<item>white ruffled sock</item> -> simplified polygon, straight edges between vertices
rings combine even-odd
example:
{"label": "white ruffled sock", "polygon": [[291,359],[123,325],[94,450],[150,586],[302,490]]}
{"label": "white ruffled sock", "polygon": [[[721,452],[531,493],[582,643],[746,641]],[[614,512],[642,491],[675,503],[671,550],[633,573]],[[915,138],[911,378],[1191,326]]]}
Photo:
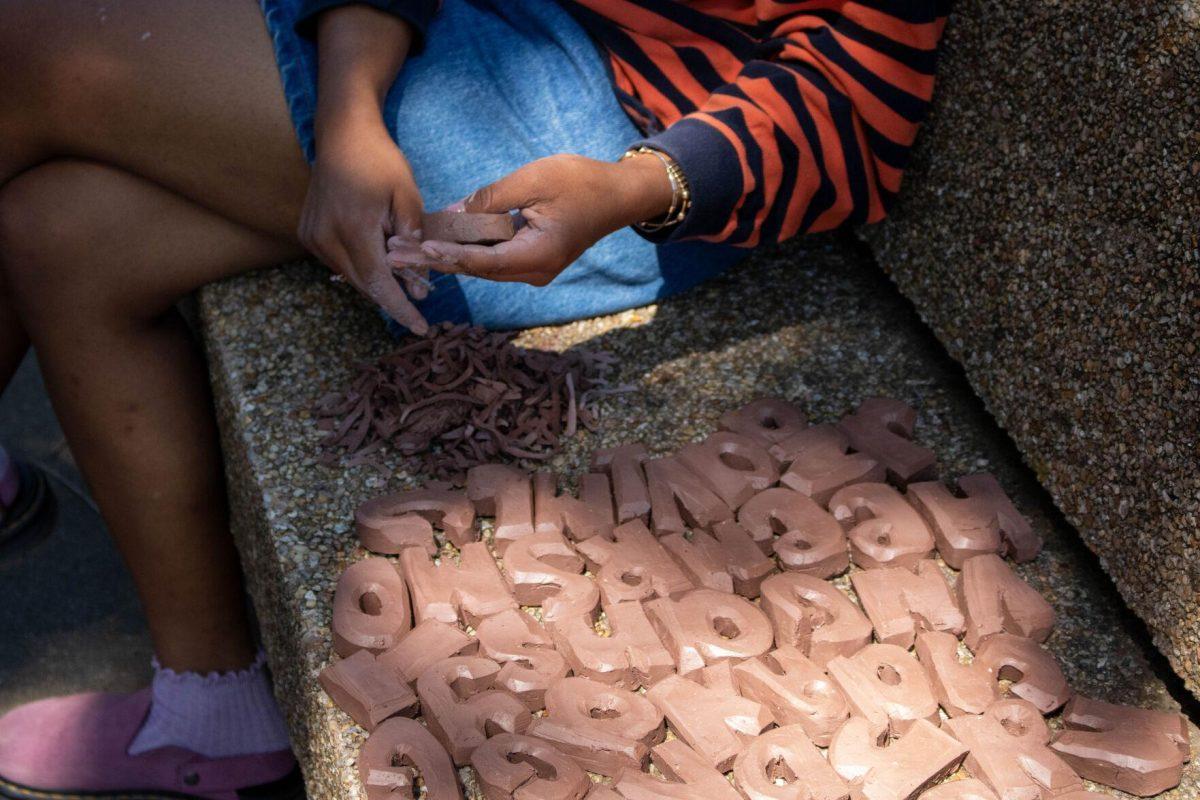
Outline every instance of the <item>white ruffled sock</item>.
{"label": "white ruffled sock", "polygon": [[265,670],[265,654],[260,651],[254,662],[247,668],[236,672],[200,674],[192,672],[177,672],[161,667],[155,658],[151,708],[146,720],[127,751],[131,755],[137,755],[166,746],[177,746],[210,758],[217,758],[273,752],[290,747],[285,723],[271,690]]}

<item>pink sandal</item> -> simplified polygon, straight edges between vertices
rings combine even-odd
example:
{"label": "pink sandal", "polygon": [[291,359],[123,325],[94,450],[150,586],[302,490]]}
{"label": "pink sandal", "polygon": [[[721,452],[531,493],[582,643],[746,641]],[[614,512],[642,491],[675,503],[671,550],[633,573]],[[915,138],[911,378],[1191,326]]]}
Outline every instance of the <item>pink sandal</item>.
{"label": "pink sandal", "polygon": [[149,688],[130,694],[87,693],[43,700],[17,707],[0,718],[0,797],[16,800],[176,800],[302,800],[305,789],[293,754],[287,750],[238,757],[208,758],[178,747],[165,747],[132,757],[126,752],[149,712],[151,697]]}
{"label": "pink sandal", "polygon": [[0,544],[20,538],[25,541],[51,530],[54,520],[54,497],[44,472],[33,464],[9,459],[6,452],[0,458]]}

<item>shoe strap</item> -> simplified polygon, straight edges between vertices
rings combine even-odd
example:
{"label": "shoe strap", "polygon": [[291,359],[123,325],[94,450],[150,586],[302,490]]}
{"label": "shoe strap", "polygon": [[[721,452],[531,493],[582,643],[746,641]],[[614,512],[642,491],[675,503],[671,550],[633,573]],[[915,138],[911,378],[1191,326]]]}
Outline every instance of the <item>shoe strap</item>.
{"label": "shoe strap", "polygon": [[183,763],[177,768],[177,777],[181,791],[192,794],[236,791],[271,782],[287,775],[295,765],[295,758],[290,751],[283,750],[270,753],[212,759],[199,757]]}

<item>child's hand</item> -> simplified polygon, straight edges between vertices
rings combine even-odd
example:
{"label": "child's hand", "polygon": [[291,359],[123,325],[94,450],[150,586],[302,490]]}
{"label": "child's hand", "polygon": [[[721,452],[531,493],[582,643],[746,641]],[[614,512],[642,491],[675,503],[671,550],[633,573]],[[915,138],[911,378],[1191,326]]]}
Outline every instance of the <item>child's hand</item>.
{"label": "child's hand", "polygon": [[429,326],[405,293],[386,260],[388,236],[412,237],[419,228],[423,204],[407,161],[380,124],[355,125],[349,121],[344,128],[324,131],[318,139],[318,151],[299,227],[299,239],[304,246],[396,320],[420,336]]}
{"label": "child's hand", "polygon": [[420,246],[438,271],[462,273],[499,281],[519,281],[543,287],[603,236],[633,223],[662,216],[670,208],[672,188],[664,166],[656,156],[644,155],[613,163],[572,155],[557,155],[535,161],[469,196],[464,203],[465,212],[504,213],[518,208],[527,224],[509,241],[490,246],[468,245],[431,241]]}

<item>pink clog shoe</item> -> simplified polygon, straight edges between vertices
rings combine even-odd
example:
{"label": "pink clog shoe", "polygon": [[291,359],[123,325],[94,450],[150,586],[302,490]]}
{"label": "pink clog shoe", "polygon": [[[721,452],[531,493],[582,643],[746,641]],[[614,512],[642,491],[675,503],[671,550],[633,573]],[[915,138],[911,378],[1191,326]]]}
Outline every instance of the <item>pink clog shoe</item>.
{"label": "pink clog shoe", "polygon": [[211,759],[177,747],[166,747],[133,757],[126,752],[149,711],[150,689],[126,695],[91,693],[48,699],[17,707],[0,718],[0,797],[21,800],[178,800],[189,798],[208,800],[303,800],[303,784],[292,752],[285,750],[256,755]]}

